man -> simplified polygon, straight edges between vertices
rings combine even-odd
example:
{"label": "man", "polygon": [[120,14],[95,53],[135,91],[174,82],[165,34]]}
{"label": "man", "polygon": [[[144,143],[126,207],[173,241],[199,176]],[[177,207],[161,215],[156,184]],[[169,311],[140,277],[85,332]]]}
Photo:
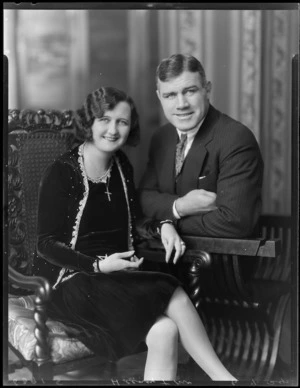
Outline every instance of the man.
{"label": "man", "polygon": [[[241,237],[250,236],[253,232],[261,211],[261,195],[263,171],[263,162],[257,142],[252,132],[242,124],[217,110],[210,103],[211,83],[206,80],[205,72],[200,62],[192,56],[176,54],[161,62],[157,69],[157,94],[169,123],[158,129],[154,134],[151,141],[148,165],[140,186],[140,198],[143,211],[146,216],[160,220],[176,222],[179,233],[200,236]],[[180,141],[180,135],[187,135]]]}

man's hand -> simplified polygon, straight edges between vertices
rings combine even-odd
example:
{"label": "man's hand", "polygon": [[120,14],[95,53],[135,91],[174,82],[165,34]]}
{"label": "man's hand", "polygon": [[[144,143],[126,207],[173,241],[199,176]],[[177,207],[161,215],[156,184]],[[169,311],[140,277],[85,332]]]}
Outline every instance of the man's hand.
{"label": "man's hand", "polygon": [[[142,258],[138,259],[135,255],[134,257],[134,251],[128,251],[126,252],[116,253],[109,256],[103,260],[101,260],[99,264],[100,272],[107,273],[123,270],[132,269],[138,269],[139,267],[142,263],[144,259],[145,258]],[[127,258],[131,258],[130,261],[125,259],[129,259]]]}
{"label": "man's hand", "polygon": [[180,217],[192,215],[203,212],[208,212],[217,209],[216,202],[217,195],[213,192],[208,191],[201,189],[196,189],[189,192],[184,196],[178,198],[175,202],[175,206],[178,213]]}
{"label": "man's hand", "polygon": [[169,262],[173,249],[175,249],[175,255],[173,261],[174,264],[176,264],[180,256],[184,254],[186,247],[184,243],[178,234],[176,230],[173,225],[168,223],[164,223],[161,227],[161,238],[162,244],[163,244],[166,251],[166,255],[165,258],[167,263]]}

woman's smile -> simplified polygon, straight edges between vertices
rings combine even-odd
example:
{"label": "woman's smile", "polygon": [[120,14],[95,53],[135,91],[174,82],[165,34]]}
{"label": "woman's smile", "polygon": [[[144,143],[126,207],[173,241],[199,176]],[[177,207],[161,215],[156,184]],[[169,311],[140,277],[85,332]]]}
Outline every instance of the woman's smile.
{"label": "woman's smile", "polygon": [[102,152],[107,153],[115,152],[125,144],[129,134],[131,126],[131,109],[128,103],[124,101],[122,101],[115,106],[112,110],[107,110],[102,117],[95,119],[92,126],[93,140],[94,144],[98,150]]}
{"label": "woman's smile", "polygon": [[119,136],[108,136],[106,135],[102,137],[104,138],[104,139],[110,142],[114,142],[118,140],[119,138]]}

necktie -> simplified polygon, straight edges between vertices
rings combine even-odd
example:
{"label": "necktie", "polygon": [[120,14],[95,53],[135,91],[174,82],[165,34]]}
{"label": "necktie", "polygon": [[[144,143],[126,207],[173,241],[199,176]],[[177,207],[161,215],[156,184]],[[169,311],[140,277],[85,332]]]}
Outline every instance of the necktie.
{"label": "necktie", "polygon": [[182,134],[180,137],[180,141],[177,143],[176,148],[175,170],[175,177],[177,178],[182,168],[182,167],[184,160],[184,152],[187,142],[187,134]]}

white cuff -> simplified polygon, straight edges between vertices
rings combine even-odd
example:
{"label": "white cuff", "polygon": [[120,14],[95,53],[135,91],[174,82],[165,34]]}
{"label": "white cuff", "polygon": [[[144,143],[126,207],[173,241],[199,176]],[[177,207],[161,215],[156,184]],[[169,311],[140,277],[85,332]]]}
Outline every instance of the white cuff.
{"label": "white cuff", "polygon": [[176,204],[176,199],[173,204],[173,209],[172,207],[174,217],[177,219],[180,219],[181,218],[178,213],[176,207],[175,202]]}

